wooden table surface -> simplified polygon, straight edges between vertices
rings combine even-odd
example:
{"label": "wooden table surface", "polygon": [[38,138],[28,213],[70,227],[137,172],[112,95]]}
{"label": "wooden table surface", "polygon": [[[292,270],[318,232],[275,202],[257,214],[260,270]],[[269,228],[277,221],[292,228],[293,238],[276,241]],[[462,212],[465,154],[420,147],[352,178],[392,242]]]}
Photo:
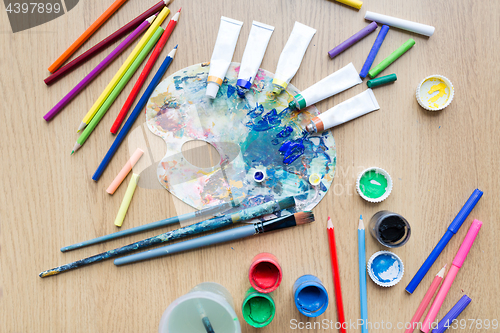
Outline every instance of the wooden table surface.
{"label": "wooden table surface", "polygon": [[[275,253],[283,268],[284,278],[274,296],[278,307],[274,321],[260,332],[309,331],[294,329],[291,320],[310,324],[337,319],[326,230],[326,217],[331,216],[335,226],[346,318],[354,323],[359,316],[357,229],[359,214],[363,214],[366,224],[375,212],[385,209],[402,214],[412,226],[412,237],[406,245],[393,251],[404,260],[405,274],[399,285],[384,290],[368,280],[369,321],[375,326],[390,323],[394,329],[373,329],[369,332],[397,332],[396,324],[409,321],[437,271],[445,264],[451,263],[474,217],[485,223],[439,314],[440,319],[464,293],[473,300],[460,318],[470,319],[460,332],[499,332],[484,326],[485,320],[500,320],[499,224],[500,116],[499,107],[500,1],[430,1],[367,0],[360,11],[328,0],[213,0],[209,1],[177,0],[169,5],[173,13],[183,6],[180,21],[164,49],[169,50],[178,43],[180,48],[166,76],[184,67],[210,59],[222,14],[244,22],[233,59],[240,62],[253,19],[276,26],[261,67],[274,73],[279,56],[296,20],[318,29],[292,83],[302,90],[350,62],[360,70],[376,36],[375,32],[331,61],[326,52],[368,24],[363,18],[366,9],[435,26],[437,32],[430,38],[391,28],[377,58],[376,64],[411,37],[417,44],[382,74],[398,73],[395,84],[374,89],[381,110],[333,129],[337,152],[337,168],[333,184],[324,200],[314,209],[316,223],[307,226],[119,268],[108,261],[49,278],[38,278],[41,271],[160,233],[155,231],[63,254],[59,247],[117,231],[113,223],[126,187],[122,185],[113,197],[104,191],[130,155],[129,149],[122,146],[98,183],[90,178],[114,138],[108,131],[134,84],[128,85],[82,149],[70,157],[79,122],[127,56],[126,51],[49,124],[41,118],[112,49],[110,48],[49,88],[43,82],[49,66],[113,1],[85,0],[62,17],[26,31],[13,34],[4,11],[0,15],[0,99],[3,105],[0,117],[1,140],[0,245],[0,331],[12,333],[37,332],[156,332],[162,313],[172,301],[203,281],[221,282],[233,296],[243,332],[257,332],[243,321],[240,304],[249,285],[247,274],[252,256],[264,251]],[[165,190],[143,187],[138,187],[124,223],[125,229],[192,210]],[[412,296],[403,290],[474,189],[484,190],[484,196]],[[292,297],[292,284],[302,274],[314,274],[323,281],[330,295],[330,306],[321,317],[308,319],[297,312]],[[452,104],[441,112],[427,112],[418,106],[414,93],[419,82],[430,74],[441,74],[452,80],[456,93]],[[391,175],[395,185],[389,198],[380,204],[367,204],[355,192],[355,179],[363,168],[372,166],[384,167]],[[78,55],[157,2],[130,0],[78,51]],[[321,112],[365,90],[366,82],[316,105]],[[367,258],[383,248],[367,234]],[[319,327],[309,332],[337,331]],[[161,149],[165,149],[159,138],[152,136]],[[138,128],[144,123],[143,118],[134,125]]]}

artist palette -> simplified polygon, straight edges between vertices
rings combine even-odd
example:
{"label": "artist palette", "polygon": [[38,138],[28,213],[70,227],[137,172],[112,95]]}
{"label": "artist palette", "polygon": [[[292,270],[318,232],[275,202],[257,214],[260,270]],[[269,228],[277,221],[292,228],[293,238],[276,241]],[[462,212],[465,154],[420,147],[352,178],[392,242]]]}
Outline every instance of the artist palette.
{"label": "artist palette", "polygon": [[[148,128],[166,142],[166,153],[157,168],[157,177],[162,186],[184,202],[198,209],[234,200],[249,205],[293,195],[297,196],[298,210],[309,210],[316,206],[325,195],[333,180],[336,163],[335,141],[330,131],[314,135],[309,134],[303,129],[320,112],[313,106],[301,111],[289,111],[288,104],[299,91],[290,84],[278,97],[271,93],[273,74],[260,68],[251,88],[243,98],[238,97],[235,87],[239,69],[239,63],[232,63],[215,99],[211,100],[205,96],[209,64],[203,63],[185,68],[171,75],[158,85],[147,104],[146,119]],[[201,140],[210,143],[218,152],[221,158],[215,166],[207,168],[198,167],[187,161],[182,152],[182,146],[190,140]],[[321,179],[316,186],[310,184],[309,177],[314,174],[319,175]],[[265,176],[264,180],[256,181],[254,175],[259,169]]]}

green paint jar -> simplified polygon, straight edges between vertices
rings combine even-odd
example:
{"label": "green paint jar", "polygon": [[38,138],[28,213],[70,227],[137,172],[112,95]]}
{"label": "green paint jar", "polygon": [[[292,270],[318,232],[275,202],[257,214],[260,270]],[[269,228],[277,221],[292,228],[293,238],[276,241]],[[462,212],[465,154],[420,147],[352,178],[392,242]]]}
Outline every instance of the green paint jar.
{"label": "green paint jar", "polygon": [[258,292],[251,286],[247,291],[244,300],[242,304],[242,313],[245,321],[251,326],[258,328],[264,327],[268,325],[274,318],[276,309],[274,299],[273,301],[272,293],[268,293],[266,294]]}
{"label": "green paint jar", "polygon": [[376,203],[380,202],[384,200],[388,197],[392,190],[392,180],[388,172],[383,169],[376,167],[373,167],[363,170],[358,177],[356,184],[357,191],[360,196],[364,199],[369,202]]}

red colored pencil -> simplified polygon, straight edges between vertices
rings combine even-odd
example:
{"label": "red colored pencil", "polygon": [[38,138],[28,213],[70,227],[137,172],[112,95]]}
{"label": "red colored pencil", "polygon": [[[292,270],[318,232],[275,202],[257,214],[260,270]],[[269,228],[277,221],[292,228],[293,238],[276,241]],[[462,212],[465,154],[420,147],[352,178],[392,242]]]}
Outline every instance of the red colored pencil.
{"label": "red colored pencil", "polygon": [[46,85],[51,85],[99,53],[110,45],[136,28],[149,17],[158,12],[167,4],[171,1],[169,0],[162,0],[146,11],[100,42],[64,66],[59,69],[44,80]]}
{"label": "red colored pencil", "polygon": [[341,324],[340,332],[344,333],[346,332],[346,328],[344,311],[342,298],[340,280],[337,255],[336,248],[334,230],[332,222],[329,216],[328,221],[327,227],[329,242],[331,257],[332,269],[333,273],[333,277],[338,315],[338,319]]}
{"label": "red colored pencil", "polygon": [[113,135],[117,133],[133,103],[144,83],[160,54],[167,41],[176,25],[182,8],[180,8],[170,21],[152,53],[131,92],[114,122],[110,130]]}

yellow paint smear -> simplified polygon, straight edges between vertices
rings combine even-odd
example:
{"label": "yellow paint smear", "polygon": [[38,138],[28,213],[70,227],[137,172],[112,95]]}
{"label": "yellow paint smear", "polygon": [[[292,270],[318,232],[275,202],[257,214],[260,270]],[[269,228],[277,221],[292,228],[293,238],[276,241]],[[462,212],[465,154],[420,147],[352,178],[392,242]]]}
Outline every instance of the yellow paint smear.
{"label": "yellow paint smear", "polygon": [[243,186],[243,182],[241,181],[237,181],[229,180],[229,184],[231,187],[242,188]]}
{"label": "yellow paint smear", "polygon": [[440,98],[446,94],[445,88],[446,90],[447,86],[444,82],[442,82],[440,83],[432,86],[428,93],[429,94],[431,94],[437,91],[438,91],[438,94],[435,95],[429,99],[429,103],[434,103]]}

